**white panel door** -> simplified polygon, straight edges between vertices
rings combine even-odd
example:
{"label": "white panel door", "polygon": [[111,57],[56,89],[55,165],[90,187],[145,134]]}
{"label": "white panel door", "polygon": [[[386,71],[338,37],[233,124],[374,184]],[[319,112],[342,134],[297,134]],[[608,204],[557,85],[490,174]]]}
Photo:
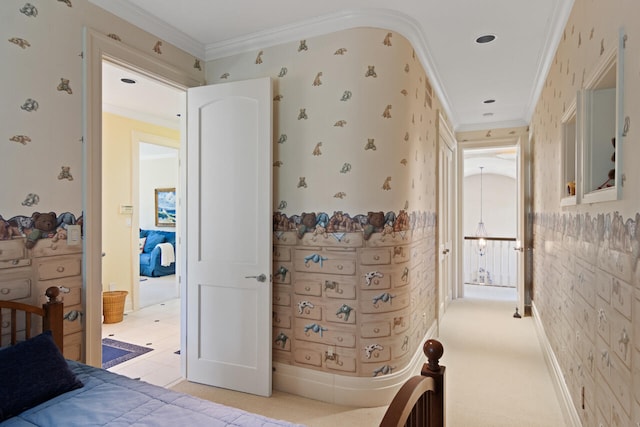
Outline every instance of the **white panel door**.
{"label": "white panel door", "polygon": [[455,281],[453,256],[454,244],[453,231],[456,226],[456,212],[454,203],[455,197],[454,164],[454,156],[455,140],[442,119],[440,119],[438,132],[439,138],[438,189],[438,245],[439,253],[438,258],[439,262],[438,279],[439,292],[438,305],[438,318],[441,319],[449,303],[454,297],[454,287]]}
{"label": "white panel door", "polygon": [[186,376],[191,381],[266,396],[271,396],[272,361],[271,346],[272,293],[271,284],[272,230],[272,92],[269,78],[190,88],[187,94],[186,282],[187,318]]}

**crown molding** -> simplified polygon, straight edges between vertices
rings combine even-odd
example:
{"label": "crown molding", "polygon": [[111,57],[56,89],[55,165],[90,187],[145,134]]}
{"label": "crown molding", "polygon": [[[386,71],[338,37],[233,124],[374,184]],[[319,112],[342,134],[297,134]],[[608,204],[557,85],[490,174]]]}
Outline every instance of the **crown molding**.
{"label": "crown molding", "polygon": [[208,61],[308,38],[324,35],[338,31],[361,27],[372,27],[390,30],[402,35],[410,42],[427,74],[444,111],[451,121],[455,130],[458,122],[452,112],[450,100],[441,84],[440,78],[430,54],[430,48],[418,22],[408,15],[389,9],[370,8],[364,9],[349,9],[303,21],[204,46],[181,31],[148,14],[143,10],[124,0],[88,0],[93,4],[109,12],[195,56]]}
{"label": "crown molding", "polygon": [[89,0],[89,2],[113,14],[142,29],[187,52],[200,59],[205,58],[205,50],[203,44],[192,38],[178,29],[150,15],[130,2],[122,0]]}
{"label": "crown molding", "polygon": [[538,101],[544,86],[549,71],[557,50],[559,43],[573,7],[574,0],[562,0],[557,3],[554,11],[551,15],[552,19],[548,23],[545,42],[543,46],[543,51],[537,69],[535,80],[535,84],[530,94],[527,111],[525,111],[525,120],[530,123]]}

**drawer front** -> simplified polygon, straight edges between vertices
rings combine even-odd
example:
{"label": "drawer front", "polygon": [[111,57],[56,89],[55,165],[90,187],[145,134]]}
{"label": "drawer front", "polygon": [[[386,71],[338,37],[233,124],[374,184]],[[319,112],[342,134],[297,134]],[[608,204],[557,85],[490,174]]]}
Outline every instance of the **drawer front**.
{"label": "drawer front", "polygon": [[11,261],[23,258],[25,258],[25,254],[26,250],[25,246],[24,239],[14,239],[12,240],[8,240],[0,241],[0,261]]}
{"label": "drawer front", "polygon": [[388,292],[382,291],[362,291],[361,293],[360,308],[363,313],[382,313],[396,311],[408,307],[410,302],[409,293],[405,290],[395,290],[395,289]]}
{"label": "drawer front", "polygon": [[36,258],[43,257],[49,257],[61,255],[80,254],[82,253],[82,245],[73,245],[71,246],[67,245],[66,241],[61,241],[53,242],[53,239],[46,238],[38,240],[32,250],[32,257]]}
{"label": "drawer front", "polygon": [[582,263],[577,263],[576,266],[577,279],[576,282],[576,288],[578,292],[584,299],[587,303],[593,307],[595,304],[596,293],[595,288],[595,274]]}
{"label": "drawer front", "polygon": [[16,268],[30,266],[31,264],[31,259],[21,258],[17,259],[13,259],[8,261],[0,261],[0,270],[3,269]]}
{"label": "drawer front", "polygon": [[47,280],[73,276],[77,276],[81,274],[81,261],[80,257],[57,257],[45,260],[39,260],[36,262],[37,274],[39,280]]}
{"label": "drawer front", "polygon": [[291,350],[291,330],[287,329],[277,328],[273,328],[273,349],[281,351],[290,352]]}
{"label": "drawer front", "polygon": [[354,275],[356,270],[355,252],[331,251],[318,251],[296,250],[296,256],[295,265],[296,271],[315,273],[325,273],[341,275]]}
{"label": "drawer front", "polygon": [[296,348],[294,352],[294,360],[298,363],[306,365],[310,365],[316,367],[322,367],[322,353],[316,350],[309,349],[303,348]]}
{"label": "drawer front", "polygon": [[379,249],[364,249],[360,254],[360,264],[365,265],[381,265],[390,264],[391,260],[391,254],[390,249],[386,248],[381,248]]}
{"label": "drawer front", "polygon": [[296,273],[294,280],[294,289],[296,293],[302,295],[321,296],[323,292],[327,298],[344,299],[355,299],[356,295],[356,290],[355,286],[356,280],[355,276],[326,275],[322,274],[306,273]]}
{"label": "drawer front", "polygon": [[76,276],[74,277],[66,278],[60,281],[40,281],[36,282],[33,292],[36,299],[34,303],[38,306],[47,302],[47,298],[45,294],[47,288],[54,286],[61,287],[58,299],[64,303],[65,307],[74,305],[81,304],[82,282],[81,276]]}
{"label": "drawer front", "polygon": [[325,319],[329,322],[340,324],[355,324],[357,319],[356,312],[356,305],[354,301],[350,304],[340,301],[327,301],[325,304]]}
{"label": "drawer front", "polygon": [[77,332],[81,332],[83,328],[82,326],[84,321],[82,311],[81,305],[74,306],[64,306],[64,314],[65,318],[63,322],[63,327],[64,335],[72,334]]}
{"label": "drawer front", "polygon": [[0,283],[0,300],[4,300],[4,301],[21,299],[30,297],[31,287],[31,280],[28,278],[16,278],[14,279],[2,280]]}
{"label": "drawer front", "polygon": [[370,322],[362,322],[361,327],[360,333],[363,338],[368,338],[389,337],[391,334],[391,323],[388,321],[374,321]]}
{"label": "drawer front", "polygon": [[331,355],[325,353],[324,360],[325,365],[327,369],[332,370],[349,373],[355,373],[357,368],[357,364],[355,356],[349,351],[345,351],[345,349],[337,349],[335,353]]}
{"label": "drawer front", "polygon": [[294,313],[297,318],[313,320],[323,320],[323,305],[320,300],[315,299],[295,297],[294,302]]}
{"label": "drawer front", "polygon": [[273,315],[272,324],[273,327],[286,328],[288,329],[292,327],[292,315],[290,310],[281,308],[275,308],[272,314]]}
{"label": "drawer front", "polygon": [[393,246],[393,254],[392,258],[394,263],[403,263],[409,261],[411,257],[411,250],[409,246],[404,245],[402,246]]}
{"label": "drawer front", "polygon": [[630,282],[633,274],[633,267],[635,264],[631,254],[605,248],[600,248],[598,256],[598,266],[604,270],[626,282]]}
{"label": "drawer front", "polygon": [[386,340],[372,340],[361,340],[361,346],[359,360],[366,363],[372,363],[385,362],[391,360],[391,344]]}
{"label": "drawer front", "polygon": [[290,292],[283,290],[277,289],[279,288],[274,287],[273,294],[273,304],[279,306],[290,307],[291,305],[291,297]]}
{"label": "drawer front", "polygon": [[71,360],[77,361],[81,361],[82,353],[82,332],[77,332],[72,334],[66,335],[64,337],[63,353],[65,358]]}
{"label": "drawer front", "polygon": [[372,269],[370,270],[364,270],[361,275],[360,284],[361,289],[387,289],[391,288],[391,274],[389,273],[389,269]]}
{"label": "drawer front", "polygon": [[320,297],[322,296],[322,284],[320,280],[296,280],[294,287],[294,292],[299,295],[304,295]]}
{"label": "drawer front", "polygon": [[273,260],[276,261],[291,261],[291,249],[287,247],[278,246],[274,246],[273,249]]}
{"label": "drawer front", "polygon": [[284,262],[273,263],[273,284],[291,284],[291,280],[292,274],[291,275],[292,268],[292,264]]}
{"label": "drawer front", "polygon": [[633,295],[632,287],[627,283],[615,277],[611,277],[611,287],[612,291],[611,302],[612,306],[621,314],[628,319],[631,319]]}
{"label": "drawer front", "polygon": [[332,345],[351,348],[355,347],[356,340],[355,333],[344,329],[341,329],[331,324],[309,321],[305,321],[302,319],[295,319],[294,324],[294,335],[297,340],[308,341],[328,345]]}
{"label": "drawer front", "polygon": [[611,326],[611,346],[613,353],[617,355],[627,368],[630,369],[631,363],[633,345],[632,340],[632,329],[631,322],[614,310],[612,311]]}

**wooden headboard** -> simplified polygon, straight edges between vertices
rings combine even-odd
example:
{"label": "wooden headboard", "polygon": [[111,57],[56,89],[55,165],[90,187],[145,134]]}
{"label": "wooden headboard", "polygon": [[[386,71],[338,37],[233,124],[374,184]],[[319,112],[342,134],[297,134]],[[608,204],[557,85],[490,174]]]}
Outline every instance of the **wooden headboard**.
{"label": "wooden headboard", "polygon": [[422,366],[421,375],[413,377],[406,381],[396,394],[382,420],[380,427],[443,427],[445,423],[445,367],[439,365],[439,360],[442,356],[444,351],[442,344],[438,340],[431,339],[426,341],[423,347],[423,351],[429,361]]}
{"label": "wooden headboard", "polygon": [[[24,339],[30,339],[34,330],[33,315],[41,317],[42,325],[42,331],[50,330],[57,346],[62,353],[63,349],[63,303],[57,300],[60,292],[59,287],[48,287],[45,293],[49,301],[40,307],[12,301],[6,301],[0,300],[0,325],[4,325],[5,314],[9,313],[10,333],[10,344],[15,345],[18,341],[19,330],[22,329],[19,320],[24,317]],[[0,332],[0,347],[4,346],[2,334]]]}

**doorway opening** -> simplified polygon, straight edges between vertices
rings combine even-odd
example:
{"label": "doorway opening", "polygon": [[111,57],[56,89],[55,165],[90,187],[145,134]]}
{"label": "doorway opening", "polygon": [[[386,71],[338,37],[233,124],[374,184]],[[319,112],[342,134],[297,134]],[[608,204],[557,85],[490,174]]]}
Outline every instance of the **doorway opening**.
{"label": "doorway opening", "polygon": [[463,148],[462,159],[463,177],[461,181],[462,205],[462,275],[465,296],[517,302],[518,292],[518,263],[517,250],[519,246],[518,237],[518,147],[513,145],[495,147]]}
{"label": "doorway opening", "polygon": [[176,244],[177,215],[176,198],[179,194],[180,111],[183,91],[166,85],[125,66],[102,60],[102,192],[102,279],[103,291],[124,290],[128,292],[124,320],[120,323],[102,325],[102,337],[129,345],[145,347],[153,350],[112,366],[110,361],[107,368],[121,374],[141,379],[164,387],[182,379],[180,364],[180,320],[181,308],[178,275],[180,260]]}

